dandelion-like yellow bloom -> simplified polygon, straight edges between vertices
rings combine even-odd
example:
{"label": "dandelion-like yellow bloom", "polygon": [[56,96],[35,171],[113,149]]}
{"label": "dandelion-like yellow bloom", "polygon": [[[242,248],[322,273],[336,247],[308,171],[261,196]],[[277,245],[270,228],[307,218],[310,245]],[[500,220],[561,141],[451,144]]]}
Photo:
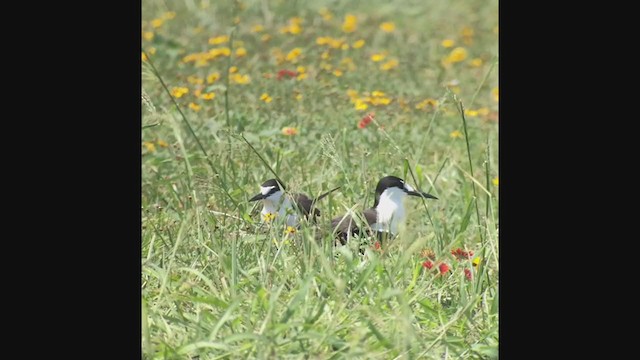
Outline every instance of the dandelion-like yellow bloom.
{"label": "dandelion-like yellow bloom", "polygon": [[200,77],[193,76],[189,76],[188,75],[187,80],[190,84],[199,85],[204,83],[204,79],[198,78]]}
{"label": "dandelion-like yellow bloom", "polygon": [[352,47],[355,49],[358,49],[364,46],[365,44],[365,40],[361,39],[353,43]]}
{"label": "dandelion-like yellow bloom", "polygon": [[465,110],[465,115],[472,117],[477,117],[479,114],[480,113],[476,110],[469,109]]}
{"label": "dandelion-like yellow bloom", "polygon": [[308,74],[306,73],[301,73],[296,77],[296,81],[297,79],[298,81],[306,79],[308,76]]}
{"label": "dandelion-like yellow bloom", "polygon": [[399,64],[398,60],[394,59],[391,60],[385,63],[380,66],[381,70],[387,71],[392,69],[396,68]]}
{"label": "dandelion-like yellow bloom", "polygon": [[263,34],[265,35],[262,35],[261,40],[263,42],[267,42],[271,40],[271,35],[267,34]]}
{"label": "dandelion-like yellow bloom", "polygon": [[263,93],[260,97],[260,100],[264,101],[266,103],[270,103],[272,101],[272,97],[270,97],[267,93]]}
{"label": "dandelion-like yellow bloom", "polygon": [[470,61],[470,65],[473,67],[481,67],[483,63],[482,59],[480,58],[475,58]]}
{"label": "dandelion-like yellow bloom", "polygon": [[355,31],[357,27],[357,20],[356,16],[349,14],[347,15],[346,15],[342,26],[342,30],[347,33],[350,33]]}
{"label": "dandelion-like yellow bloom", "polygon": [[492,179],[492,182],[494,186],[499,186],[499,179],[498,177],[494,177],[496,178]]}
{"label": "dandelion-like yellow bloom", "polygon": [[330,54],[329,51],[324,51],[321,55],[321,59],[324,60],[326,60],[330,58]]}
{"label": "dandelion-like yellow bloom", "polygon": [[210,84],[214,83],[216,81],[220,78],[220,74],[217,72],[213,72],[207,76],[207,83]]}
{"label": "dandelion-like yellow bloom", "polygon": [[451,39],[445,39],[441,42],[441,46],[445,47],[446,48],[450,48],[454,46],[455,45],[455,41]]}
{"label": "dandelion-like yellow bloom", "polygon": [[355,71],[356,69],[356,67],[352,58],[348,57],[341,59],[340,64],[342,66],[346,66],[349,71]]}
{"label": "dandelion-like yellow bloom", "polygon": [[297,94],[296,93],[295,98],[298,101],[302,101],[303,99],[303,95],[301,94]]}
{"label": "dandelion-like yellow bloom", "polygon": [[145,53],[143,51],[141,54],[142,61],[147,61],[148,59]]}
{"label": "dandelion-like yellow bloom", "polygon": [[433,108],[437,107],[438,103],[438,101],[434,99],[428,98],[419,103],[415,106],[416,109],[421,110],[429,108]]}
{"label": "dandelion-like yellow bloom", "polygon": [[320,65],[321,69],[322,69],[328,72],[332,70],[332,68],[333,68],[331,64],[325,62],[321,62]]}
{"label": "dandelion-like yellow bloom", "polygon": [[484,107],[477,109],[478,115],[482,116],[486,116],[489,115],[490,111],[489,108],[485,107]]}
{"label": "dandelion-like yellow bloom", "polygon": [[355,109],[359,111],[363,111],[367,109],[368,107],[368,105],[361,99],[356,99],[355,104]]}
{"label": "dandelion-like yellow bloom", "polygon": [[158,19],[153,19],[151,22],[151,26],[154,28],[158,28],[162,26],[164,22],[164,20],[157,18]]}
{"label": "dandelion-like yellow bloom", "polygon": [[330,38],[328,45],[332,48],[337,49],[342,48],[342,47],[344,43],[344,39],[336,39]]}
{"label": "dandelion-like yellow bloom", "polygon": [[456,138],[460,138],[464,135],[458,130],[456,130],[450,133],[450,137],[455,139]]}
{"label": "dandelion-like yellow bloom", "polygon": [[201,95],[200,98],[204,100],[211,100],[215,98],[216,94],[212,92],[208,93],[206,93]]}
{"label": "dandelion-like yellow bloom", "polygon": [[495,101],[498,102],[499,100],[499,89],[498,87],[494,87],[491,92]]}
{"label": "dandelion-like yellow bloom", "polygon": [[168,147],[168,143],[164,141],[159,139],[158,141],[157,139],[157,144],[161,147],[166,148]]}
{"label": "dandelion-like yellow bloom", "polygon": [[194,111],[197,112],[201,110],[201,106],[192,102],[190,103],[189,103],[188,107]]}
{"label": "dandelion-like yellow bloom", "polygon": [[395,24],[392,22],[385,22],[380,25],[380,29],[384,32],[389,33],[393,32],[395,29]]}
{"label": "dandelion-like yellow bloom", "polygon": [[370,99],[370,103],[375,106],[380,105],[388,105],[390,104],[392,100],[390,98],[384,97],[375,97]]}
{"label": "dandelion-like yellow bloom", "polygon": [[344,74],[343,73],[340,69],[335,69],[333,72],[333,73],[336,77],[340,77]]}
{"label": "dandelion-like yellow bloom", "polygon": [[298,134],[298,130],[296,128],[292,127],[284,127],[282,130],[282,134],[288,136],[292,136]]}
{"label": "dandelion-like yellow bloom", "polygon": [[298,58],[301,54],[302,53],[302,49],[300,48],[295,48],[289,52],[286,56],[285,59],[288,61],[292,62],[296,62]]}
{"label": "dandelion-like yellow bloom", "polygon": [[209,38],[208,43],[211,45],[217,45],[225,43],[229,41],[229,36],[227,35],[220,35],[222,36],[213,37]]}
{"label": "dandelion-like yellow bloom", "polygon": [[481,261],[480,257],[475,257],[477,258],[474,258],[472,262],[472,266],[477,267]]}
{"label": "dandelion-like yellow bloom", "polygon": [[286,231],[285,229],[285,234],[290,235],[294,235],[296,233],[296,229],[295,228],[291,226],[287,226]]}
{"label": "dandelion-like yellow bloom", "polygon": [[251,81],[251,79],[249,75],[245,75],[237,74],[238,73],[231,75],[230,80],[235,83],[240,84],[249,84]]}
{"label": "dandelion-like yellow bloom", "polygon": [[264,27],[262,25],[258,24],[251,27],[251,32],[255,33],[259,33],[263,31],[264,31]]}
{"label": "dandelion-like yellow bloom", "polygon": [[348,89],[347,92],[348,97],[350,98],[352,102],[355,102],[358,96],[358,92],[357,91],[352,89]]}
{"label": "dandelion-like yellow bloom", "polygon": [[466,59],[468,54],[466,49],[462,47],[458,47],[454,49],[453,49],[447,58],[448,62],[453,63],[461,62],[462,61]]}
{"label": "dandelion-like yellow bloom", "polygon": [[376,53],[371,56],[371,60],[375,62],[379,62],[385,59],[386,55],[383,53]]}
{"label": "dandelion-like yellow bloom", "polygon": [[156,150],[155,146],[152,142],[144,141],[143,144],[148,152],[155,152]]}
{"label": "dandelion-like yellow bloom", "polygon": [[154,47],[150,47],[149,49],[148,47],[148,52],[150,55],[154,55],[156,52],[156,48]]}
{"label": "dandelion-like yellow bloom", "polygon": [[298,73],[304,73],[306,72],[306,68],[303,66],[298,66],[296,70],[297,70]]}
{"label": "dandelion-like yellow bloom", "polygon": [[143,38],[144,40],[151,41],[154,37],[154,33],[149,31],[145,32],[143,32]]}
{"label": "dandelion-like yellow bloom", "polygon": [[376,90],[374,90],[371,94],[372,96],[377,97],[382,97],[386,95],[384,92]]}
{"label": "dandelion-like yellow bloom", "polygon": [[324,45],[328,44],[331,40],[331,37],[318,37],[316,40],[316,44],[319,45]]}
{"label": "dandelion-like yellow bloom", "polygon": [[274,220],[277,214],[273,213],[266,213],[265,215],[264,213],[263,220],[266,222],[270,222]]}
{"label": "dandelion-like yellow bloom", "polygon": [[175,98],[181,98],[181,97],[189,92],[189,89],[185,87],[173,87],[171,93]]}
{"label": "dandelion-like yellow bloom", "polygon": [[235,66],[231,66],[229,69],[229,73],[233,73],[232,74],[237,72],[238,70],[239,69]]}
{"label": "dandelion-like yellow bloom", "polygon": [[247,55],[247,50],[245,48],[241,47],[239,48],[237,48],[235,53],[237,57],[243,57]]}

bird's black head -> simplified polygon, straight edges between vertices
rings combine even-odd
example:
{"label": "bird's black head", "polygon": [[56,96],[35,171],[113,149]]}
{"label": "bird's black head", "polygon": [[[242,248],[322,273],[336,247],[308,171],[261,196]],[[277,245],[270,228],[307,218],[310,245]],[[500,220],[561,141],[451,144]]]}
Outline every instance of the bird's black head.
{"label": "bird's black head", "polygon": [[270,179],[261,184],[261,192],[253,197],[249,200],[250,202],[264,199],[280,191],[284,191],[286,187],[275,179]]}
{"label": "bird's black head", "polygon": [[379,180],[376,188],[374,208],[378,205],[381,196],[385,190],[392,188],[398,188],[404,191],[407,195],[436,199],[438,198],[425,192],[415,190],[414,188],[407,184],[406,184],[404,180],[398,177],[394,176],[386,176]]}

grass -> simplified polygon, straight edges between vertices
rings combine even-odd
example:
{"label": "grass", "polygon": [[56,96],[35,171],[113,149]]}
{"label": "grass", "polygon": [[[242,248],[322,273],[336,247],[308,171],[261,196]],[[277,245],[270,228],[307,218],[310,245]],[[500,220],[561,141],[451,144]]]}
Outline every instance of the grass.
{"label": "grass", "polygon": [[[143,3],[142,117],[142,348],[146,359],[282,359],[396,359],[498,358],[498,196],[497,1],[384,1],[191,1],[149,1]],[[408,217],[397,238],[377,249],[372,243],[362,257],[355,241],[337,248],[326,231],[330,219],[350,209],[359,210],[372,205],[374,185],[384,175],[399,175],[411,184],[440,198],[436,201],[408,198]],[[323,214],[318,225],[305,224],[293,237],[286,237],[282,223],[262,224],[256,204],[247,202],[263,181],[278,176],[290,190],[315,195],[334,187],[343,187],[317,204]],[[277,80],[279,70],[296,71],[295,77]],[[373,111],[373,122],[359,129],[359,121]],[[475,253],[468,258],[452,255],[456,248]],[[283,127],[295,127],[297,134],[283,135]],[[396,27],[389,33],[380,28],[387,21]],[[344,23],[348,14],[356,16],[357,23]],[[381,62],[371,60],[375,54],[385,54]],[[447,38],[455,42],[449,49],[442,44]],[[440,264],[446,264],[450,269],[441,275]],[[362,38],[364,46],[353,48]]]}

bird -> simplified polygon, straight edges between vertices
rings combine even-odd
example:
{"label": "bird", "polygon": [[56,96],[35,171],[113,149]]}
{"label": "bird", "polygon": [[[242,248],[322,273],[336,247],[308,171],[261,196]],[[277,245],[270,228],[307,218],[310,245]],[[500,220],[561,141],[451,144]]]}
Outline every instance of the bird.
{"label": "bird", "polygon": [[333,189],[313,199],[306,195],[301,193],[285,194],[285,186],[275,179],[269,179],[260,185],[261,192],[252,197],[248,202],[263,201],[263,207],[261,211],[262,220],[268,220],[275,216],[281,217],[286,215],[286,225],[294,227],[299,225],[300,215],[309,220],[309,216],[313,210],[312,220],[315,221],[316,217],[321,215],[321,211],[314,206],[317,202],[340,188],[340,186]]}
{"label": "bird", "polygon": [[[373,231],[377,232],[379,238],[387,237],[394,238],[398,233],[398,227],[400,223],[406,217],[406,211],[403,202],[407,196],[414,196],[437,200],[438,198],[430,194],[415,189],[401,178],[394,176],[385,176],[379,180],[376,187],[375,196],[375,201],[373,207],[367,209],[362,212],[362,220],[368,225],[368,229],[363,232],[371,236]],[[361,232],[358,226],[359,222],[351,214],[345,214],[332,219],[331,224],[333,230],[338,240],[345,246],[349,236],[359,235]]]}

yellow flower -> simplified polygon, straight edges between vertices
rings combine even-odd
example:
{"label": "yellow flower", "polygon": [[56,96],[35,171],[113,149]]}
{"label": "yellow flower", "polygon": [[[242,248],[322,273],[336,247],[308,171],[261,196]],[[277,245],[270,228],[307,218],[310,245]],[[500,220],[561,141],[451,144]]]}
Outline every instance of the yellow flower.
{"label": "yellow flower", "polygon": [[367,109],[368,107],[368,105],[361,99],[356,99],[355,102],[355,109],[359,111],[363,111]]}
{"label": "yellow flower", "polygon": [[437,107],[438,103],[438,101],[434,99],[429,98],[417,104],[415,108],[419,110],[425,109],[428,107],[434,108]]}
{"label": "yellow flower", "polygon": [[153,55],[157,52],[156,51],[155,47],[151,47],[148,49],[148,53],[151,55]]}
{"label": "yellow flower", "polygon": [[361,39],[357,41],[351,46],[355,49],[357,49],[363,47],[365,44],[365,40]]}
{"label": "yellow flower", "polygon": [[148,152],[155,152],[156,150],[155,146],[152,142],[144,141],[143,144]]}
{"label": "yellow flower", "polygon": [[247,52],[245,48],[241,47],[236,49],[236,56],[238,57],[242,57],[246,56]]}
{"label": "yellow flower", "polygon": [[306,79],[308,75],[306,74],[308,73],[300,73],[296,78],[296,80],[302,80]]}
{"label": "yellow flower", "polygon": [[296,233],[296,229],[295,228],[291,226],[287,226],[286,231],[285,229],[285,234],[290,235],[292,235]]}
{"label": "yellow flower", "polygon": [[169,11],[169,12],[164,13],[162,17],[165,20],[170,20],[176,17],[177,13],[173,11]]}
{"label": "yellow flower", "polygon": [[466,49],[462,47],[458,47],[454,49],[453,49],[447,58],[448,62],[453,63],[460,62],[466,59],[468,54]]}
{"label": "yellow flower", "polygon": [[395,24],[392,22],[385,22],[380,25],[380,29],[384,32],[390,33],[394,31],[395,29]]}
{"label": "yellow flower", "polygon": [[296,128],[292,127],[284,127],[282,130],[282,134],[285,135],[290,136],[298,134],[298,130]]}
{"label": "yellow flower", "polygon": [[472,262],[472,266],[477,267],[481,261],[482,260],[478,257],[474,258]]}
{"label": "yellow flower", "polygon": [[148,59],[145,53],[143,51],[141,54],[142,61],[147,61]]}
{"label": "yellow flower", "polygon": [[206,100],[211,100],[215,98],[215,93],[211,92],[209,93],[202,94],[201,99]]}
{"label": "yellow flower", "polygon": [[374,90],[371,94],[372,96],[377,97],[381,97],[386,95],[385,93],[380,91]]}
{"label": "yellow flower", "polygon": [[239,69],[235,66],[231,66],[229,69],[229,73],[236,73],[238,70]]}
{"label": "yellow flower", "polygon": [[198,85],[203,84],[204,80],[198,77],[193,76],[189,76],[188,75],[187,80],[190,84],[193,84]]}
{"label": "yellow flower", "polygon": [[342,44],[340,48],[342,49],[340,50],[347,50],[351,47],[347,44],[346,43]]}
{"label": "yellow flower", "polygon": [[461,33],[461,34],[463,38],[463,42],[467,45],[471,45],[473,42],[474,30],[471,28],[467,26],[466,26],[462,28]]}
{"label": "yellow flower", "polygon": [[328,72],[332,70],[332,68],[331,64],[329,64],[325,62],[321,62],[320,65],[320,67],[324,70]]}
{"label": "yellow flower", "polygon": [[200,89],[196,89],[194,92],[194,96],[198,98],[199,98],[202,92],[202,90]]}
{"label": "yellow flower", "polygon": [[229,41],[229,36],[227,35],[220,35],[222,36],[213,37],[209,38],[208,43],[211,45],[217,45],[225,43]]}
{"label": "yellow flower", "polygon": [[399,63],[398,60],[394,59],[393,59],[380,66],[381,70],[387,71],[397,67]]}
{"label": "yellow flower", "polygon": [[298,17],[294,17],[289,20],[289,24],[286,26],[280,29],[281,34],[282,33],[289,33],[295,35],[300,34],[302,31],[302,27],[300,26],[302,22],[302,19]]}
{"label": "yellow flower", "polygon": [[319,12],[321,15],[324,21],[330,21],[333,17],[332,13],[326,8],[323,8],[319,10]]}
{"label": "yellow flower", "polygon": [[319,45],[324,45],[328,44],[331,40],[331,38],[329,37],[318,37],[316,40],[316,44]]}
{"label": "yellow flower", "polygon": [[473,67],[481,67],[483,63],[482,59],[480,58],[475,58],[470,61],[470,65]]}
{"label": "yellow flower", "polygon": [[355,31],[357,27],[357,19],[354,15],[348,14],[345,18],[344,22],[342,26],[342,30],[347,33],[350,33]]}
{"label": "yellow flower", "polygon": [[297,101],[301,101],[303,99],[303,95],[301,94],[297,94],[296,93],[295,98]]}
{"label": "yellow flower", "polygon": [[489,108],[485,107],[483,107],[477,110],[478,114],[478,115],[483,116],[487,116],[490,112]]}
{"label": "yellow flower", "polygon": [[181,97],[189,92],[189,89],[185,87],[173,87],[171,93],[175,98],[181,98]]}
{"label": "yellow flower", "polygon": [[230,79],[234,82],[238,84],[247,84],[251,82],[251,79],[249,75],[233,74]]}
{"label": "yellow flower", "polygon": [[272,101],[272,97],[270,97],[267,93],[263,93],[260,97],[260,100],[264,101],[266,103],[270,103]]}
{"label": "yellow flower", "polygon": [[343,73],[341,70],[337,69],[336,68],[333,72],[333,73],[336,77],[340,77],[344,74]]}
{"label": "yellow flower", "polygon": [[465,109],[465,114],[471,117],[476,117],[480,114],[479,113],[477,110],[467,109],[466,111]]}
{"label": "yellow flower", "polygon": [[201,106],[196,104],[192,102],[190,103],[189,103],[188,107],[194,111],[198,112],[201,108]]}
{"label": "yellow flower", "polygon": [[264,214],[263,218],[265,222],[270,222],[274,220],[277,214],[275,213],[268,213]]}
{"label": "yellow flower", "polygon": [[228,56],[231,54],[231,50],[229,48],[225,47],[221,48],[214,48],[209,50],[208,54],[214,59],[219,56]]}
{"label": "yellow flower", "polygon": [[379,62],[383,60],[386,56],[386,54],[382,53],[376,53],[378,54],[374,54],[371,56],[371,60],[375,62]]}
{"label": "yellow flower", "polygon": [[301,55],[302,51],[302,49],[300,48],[295,48],[289,52],[286,56],[285,59],[288,61],[292,62],[296,62],[297,58]]}
{"label": "yellow flower", "polygon": [[498,87],[494,87],[491,92],[495,101],[498,102],[499,100],[499,91]]}
{"label": "yellow flower", "polygon": [[304,73],[306,72],[306,68],[303,66],[298,66],[296,70],[297,70],[298,73]]}
{"label": "yellow flower", "polygon": [[207,76],[207,83],[209,84],[213,83],[219,79],[220,78],[220,74],[217,72],[213,72]]}
{"label": "yellow flower", "polygon": [[158,28],[162,26],[164,21],[165,20],[159,19],[153,19],[151,22],[151,26],[154,28]]}
{"label": "yellow flower", "polygon": [[373,105],[388,105],[391,103],[391,99],[386,97],[375,97],[371,99],[370,102]]}
{"label": "yellow flower", "polygon": [[321,59],[324,60],[326,60],[330,58],[330,54],[329,51],[324,51],[321,55]]}
{"label": "yellow flower", "polygon": [[456,138],[461,138],[463,135],[460,131],[456,130],[450,133],[450,137],[455,139]]}
{"label": "yellow flower", "polygon": [[264,27],[262,25],[258,24],[251,27],[251,32],[256,33],[258,33],[264,31]]}
{"label": "yellow flower", "polygon": [[168,147],[168,143],[162,140],[157,140],[157,144],[161,147],[166,148]]}
{"label": "yellow flower", "polygon": [[347,67],[349,71],[355,71],[356,69],[356,67],[354,63],[352,58],[348,57],[341,59],[340,64],[341,66],[345,66]]}
{"label": "yellow flower", "polygon": [[498,177],[494,177],[496,178],[492,179],[492,182],[494,186],[499,186],[499,179]]}
{"label": "yellow flower", "polygon": [[455,42],[454,40],[450,39],[444,39],[441,43],[442,46],[446,48],[450,48],[454,46]]}
{"label": "yellow flower", "polygon": [[143,32],[143,38],[148,41],[151,41],[154,37],[154,33],[149,31],[145,32]]}
{"label": "yellow flower", "polygon": [[348,89],[350,90],[347,90],[347,94],[351,101],[351,102],[355,102],[358,96],[358,92],[352,89]]}
{"label": "yellow flower", "polygon": [[328,44],[330,47],[335,49],[342,48],[342,47],[344,43],[344,39],[336,39],[330,38],[330,40],[328,43]]}
{"label": "yellow flower", "polygon": [[267,34],[264,34],[263,36],[262,34],[261,41],[266,42],[267,42],[271,39],[271,35]]}

